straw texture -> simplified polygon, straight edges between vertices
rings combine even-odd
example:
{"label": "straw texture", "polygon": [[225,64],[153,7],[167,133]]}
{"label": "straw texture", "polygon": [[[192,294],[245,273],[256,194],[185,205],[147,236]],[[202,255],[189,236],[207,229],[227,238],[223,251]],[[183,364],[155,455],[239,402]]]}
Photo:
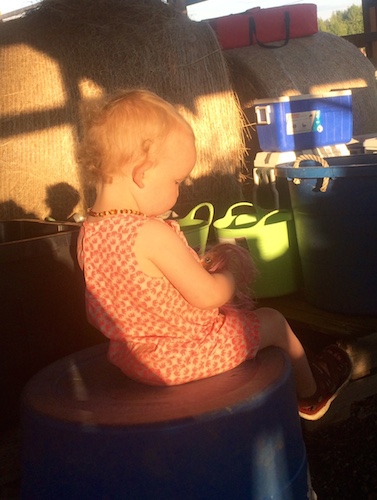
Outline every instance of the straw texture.
{"label": "straw texture", "polygon": [[[75,211],[85,211],[92,198],[83,184],[76,160],[76,146],[79,135],[79,105],[83,100],[122,88],[148,88],[175,104],[192,126],[197,137],[198,159],[193,175],[193,184],[183,189],[187,202],[210,201],[212,197],[236,196],[240,189],[238,179],[244,153],[243,122],[242,111],[229,79],[228,68],[213,31],[206,23],[193,22],[173,8],[158,0],[46,0],[24,18],[3,23],[0,32],[0,116],[1,120],[0,219],[26,216],[43,217],[57,215],[64,219]],[[197,180],[201,187],[193,193],[193,186]]]}

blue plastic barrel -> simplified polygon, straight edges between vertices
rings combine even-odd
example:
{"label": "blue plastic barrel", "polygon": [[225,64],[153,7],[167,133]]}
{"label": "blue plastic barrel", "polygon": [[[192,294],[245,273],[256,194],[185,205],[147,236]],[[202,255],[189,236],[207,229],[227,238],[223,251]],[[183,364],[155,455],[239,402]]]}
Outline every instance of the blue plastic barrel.
{"label": "blue plastic barrel", "polygon": [[[330,158],[326,158],[330,167],[313,166],[314,163],[302,162],[298,168],[293,168],[293,163],[276,166],[277,175],[289,179],[289,189],[306,295],[309,302],[320,308],[345,314],[366,315],[377,315],[377,155],[365,154]],[[324,177],[330,179],[327,188],[321,191]],[[292,179],[298,179],[300,183],[295,183]]]}
{"label": "blue plastic barrel", "polygon": [[22,496],[25,500],[78,499],[176,500],[213,499],[306,499],[308,490],[306,453],[302,436],[290,364],[285,353],[277,348],[264,349],[257,358],[221,375],[179,386],[167,387],[152,387],[129,380],[106,359],[107,343],[77,353],[52,364],[34,377],[26,387],[22,401]]}

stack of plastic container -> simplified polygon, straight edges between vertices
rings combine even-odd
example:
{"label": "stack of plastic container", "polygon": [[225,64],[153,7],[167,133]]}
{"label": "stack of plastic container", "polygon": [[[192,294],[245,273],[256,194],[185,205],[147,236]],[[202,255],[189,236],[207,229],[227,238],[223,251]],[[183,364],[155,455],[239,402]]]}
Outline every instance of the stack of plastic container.
{"label": "stack of plastic container", "polygon": [[306,95],[256,101],[257,131],[262,152],[255,160],[256,195],[260,185],[269,183],[274,193],[274,207],[283,205],[292,212],[306,298],[315,306],[344,314],[377,315],[377,233],[376,229],[377,211],[377,158],[375,154],[349,154],[345,148],[352,138],[352,91],[340,91],[317,95]]}
{"label": "stack of plastic container", "polygon": [[304,154],[309,154],[321,157],[347,156],[350,154],[346,145],[352,138],[352,97],[350,89],[313,95],[286,96],[274,99],[263,99],[255,101],[255,109],[257,125],[257,131],[261,152],[256,155],[253,172],[254,182],[253,203],[261,203],[261,192],[263,197],[263,186],[268,187],[267,204],[270,203],[275,209],[281,207],[290,207],[288,189],[283,179],[275,179],[275,166],[291,162],[294,163],[298,157]]}
{"label": "stack of plastic container", "polygon": [[[297,289],[303,285],[306,291],[311,287],[306,270],[307,266],[303,265],[304,247],[306,243],[298,232],[294,203],[292,201],[290,181],[285,175],[280,175],[280,166],[297,164],[297,159],[303,156],[311,161],[305,163],[314,166],[332,157],[350,157],[350,152],[346,145],[352,138],[352,95],[350,89],[316,95],[304,95],[257,100],[255,106],[258,139],[262,151],[256,155],[253,172],[254,176],[253,205],[268,210],[275,210],[281,215],[291,216],[292,223],[287,234],[289,241],[286,252],[298,262],[287,267],[286,271],[295,275],[293,283],[297,283]],[[274,241],[262,241],[276,249],[280,243],[275,236]],[[299,283],[297,279],[297,267],[301,270],[303,282]],[[263,239],[270,238],[269,232],[263,231]],[[269,261],[264,264],[269,269],[274,262]],[[279,274],[280,263],[275,274]],[[314,233],[308,228],[309,234]]]}

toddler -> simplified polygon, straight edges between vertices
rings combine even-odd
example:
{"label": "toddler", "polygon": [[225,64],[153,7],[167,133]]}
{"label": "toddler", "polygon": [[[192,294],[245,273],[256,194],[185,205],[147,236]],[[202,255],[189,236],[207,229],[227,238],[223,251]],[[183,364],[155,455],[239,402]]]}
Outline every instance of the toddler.
{"label": "toddler", "polygon": [[210,270],[188,245],[176,222],[161,219],[160,215],[171,209],[176,204],[180,184],[190,175],[196,160],[195,138],[192,129],[172,105],[151,92],[143,90],[121,91],[105,100],[92,105],[83,118],[83,131],[79,159],[88,178],[96,187],[96,199],[82,227],[78,244],[78,259],[85,276],[87,313],[90,323],[110,339],[108,355],[110,361],[132,379],[151,385],[177,385],[219,374],[255,357],[258,351],[268,346],[276,346],[286,350],[291,360],[298,398],[299,412],[304,419],[316,420],[324,414],[339,391],[350,378],[351,364],[347,354],[337,346],[330,346],[309,362],[302,346],[285,319],[278,311],[268,308],[252,309],[249,302],[231,308],[232,298],[236,295],[237,259],[232,258],[232,265],[215,266]]}

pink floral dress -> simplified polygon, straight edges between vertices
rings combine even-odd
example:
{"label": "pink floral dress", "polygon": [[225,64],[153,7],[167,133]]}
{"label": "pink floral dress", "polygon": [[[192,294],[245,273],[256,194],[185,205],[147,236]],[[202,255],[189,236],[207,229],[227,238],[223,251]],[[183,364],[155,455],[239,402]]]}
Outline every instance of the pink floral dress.
{"label": "pink floral dress", "polygon": [[[85,221],[81,230],[78,246],[78,258],[85,275],[86,287],[86,302],[88,321],[110,339],[108,355],[110,361],[131,378],[152,385],[176,385],[212,376],[234,368],[248,358],[253,358],[257,352],[259,341],[259,320],[252,311],[227,311],[225,316],[217,309],[206,310],[191,306],[165,277],[157,278],[146,275],[139,267],[134,251],[135,242],[139,229],[148,219],[143,215],[119,215],[93,222]],[[176,222],[169,222],[170,227],[186,241]]]}

